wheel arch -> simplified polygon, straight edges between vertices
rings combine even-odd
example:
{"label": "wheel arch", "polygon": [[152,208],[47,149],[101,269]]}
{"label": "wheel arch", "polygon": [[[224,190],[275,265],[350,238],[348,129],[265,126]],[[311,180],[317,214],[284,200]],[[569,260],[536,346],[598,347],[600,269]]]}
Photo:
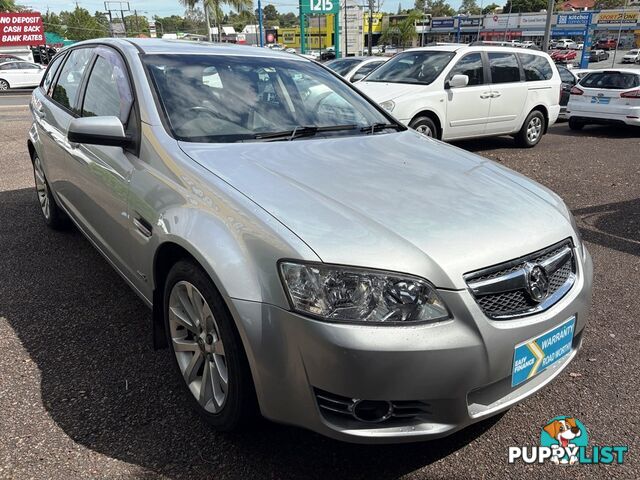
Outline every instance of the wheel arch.
{"label": "wheel arch", "polygon": [[[549,124],[549,115],[548,110],[546,106],[542,104],[541,104],[534,106],[527,115],[528,116],[531,112],[536,111],[540,111],[543,115],[545,120],[545,124],[543,134],[546,134],[548,130]],[[526,116],[525,119],[526,121]]]}
{"label": "wheel arch", "polygon": [[11,89],[11,85],[9,81],[1,77],[0,76],[0,81],[3,81],[7,83],[9,89],[10,87]]}
{"label": "wheel arch", "polygon": [[36,151],[35,146],[31,139],[28,139],[27,142],[28,151],[30,158],[33,164],[36,154]]}
{"label": "wheel arch", "polygon": [[427,117],[434,121],[437,129],[437,138],[441,139],[443,135],[443,124],[439,116],[434,110],[424,109],[413,115],[410,119],[409,124],[413,123],[417,118],[422,117]]}

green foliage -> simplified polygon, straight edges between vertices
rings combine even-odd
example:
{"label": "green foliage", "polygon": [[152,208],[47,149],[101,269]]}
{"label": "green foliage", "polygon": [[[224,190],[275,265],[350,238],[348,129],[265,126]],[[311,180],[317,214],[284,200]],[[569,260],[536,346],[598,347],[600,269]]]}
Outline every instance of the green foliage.
{"label": "green foliage", "polygon": [[547,8],[547,0],[508,0],[503,9],[503,13],[516,13],[539,12],[539,11]]}
{"label": "green foliage", "polygon": [[95,38],[108,36],[108,29],[85,9],[77,6],[75,10],[71,12],[60,12],[60,20],[66,27],[66,38],[73,40],[85,40]]}
{"label": "green foliage", "polygon": [[203,18],[200,18],[204,15],[201,10],[199,15],[189,15],[185,14],[185,16],[174,15],[163,17],[156,16],[152,19],[156,22],[156,28],[159,37],[160,36],[165,33],[169,33],[173,34],[178,33],[185,33],[206,34],[206,24]]}
{"label": "green foliage", "polygon": [[125,16],[125,25],[127,36],[136,36],[141,35],[149,36],[148,20],[145,16],[139,15],[132,15]]}
{"label": "green foliage", "polygon": [[0,0],[0,12],[15,12],[20,10],[20,7],[16,5],[14,0]]}
{"label": "green foliage", "polygon": [[457,13],[446,0],[426,0],[424,4],[425,4],[425,12],[430,14],[434,17],[438,17],[453,16]]}
{"label": "green foliage", "polygon": [[491,3],[483,8],[481,13],[485,15],[489,14],[494,12],[496,8],[499,8],[499,5],[495,3]]}
{"label": "green foliage", "polygon": [[422,12],[413,9],[405,18],[398,22],[384,26],[381,33],[380,43],[400,46],[404,47],[410,45],[417,36],[415,28],[415,22],[422,18]]}
{"label": "green foliage", "polygon": [[481,14],[481,10],[478,5],[476,0],[463,0],[459,9],[458,8],[458,13],[461,14],[477,15]]}
{"label": "green foliage", "polygon": [[46,32],[54,33],[63,37],[66,33],[66,30],[63,25],[58,15],[52,12],[48,12],[42,15],[45,33]]}

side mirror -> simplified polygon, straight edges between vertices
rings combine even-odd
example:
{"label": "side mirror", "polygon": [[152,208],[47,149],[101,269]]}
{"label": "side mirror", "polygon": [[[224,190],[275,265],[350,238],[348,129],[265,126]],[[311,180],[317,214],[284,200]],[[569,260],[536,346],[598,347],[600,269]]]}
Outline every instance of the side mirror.
{"label": "side mirror", "polygon": [[73,119],[70,124],[67,136],[68,140],[73,143],[123,147],[130,146],[131,140],[125,133],[123,124],[116,116],[98,116],[96,117],[82,117]]}
{"label": "side mirror", "polygon": [[459,88],[467,86],[469,82],[469,78],[468,75],[455,74],[448,82],[448,87],[451,88]]}
{"label": "side mirror", "polygon": [[366,75],[365,74],[361,74],[357,73],[351,78],[350,82],[353,83],[363,79]]}

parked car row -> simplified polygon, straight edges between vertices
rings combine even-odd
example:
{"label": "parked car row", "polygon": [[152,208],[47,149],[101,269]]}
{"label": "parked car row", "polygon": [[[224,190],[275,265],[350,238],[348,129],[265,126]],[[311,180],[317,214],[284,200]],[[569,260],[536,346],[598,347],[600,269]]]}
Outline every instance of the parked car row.
{"label": "parked car row", "polygon": [[[114,38],[81,42],[56,55],[30,102],[33,121],[26,140],[34,174],[37,202],[46,225],[59,230],[73,222],[151,310],[150,334],[156,348],[169,348],[174,376],[185,402],[216,430],[227,431],[255,425],[259,415],[351,443],[384,443],[441,438],[510,408],[557,379],[581,349],[591,303],[593,265],[567,205],[552,191],[495,162],[423,136],[401,124],[430,127],[432,135],[450,139],[510,132],[531,147],[557,117],[560,76],[546,53],[497,47],[432,47],[403,52],[373,71],[361,87],[368,96],[315,62],[283,52],[247,47]],[[542,345],[536,365],[530,345]]]}

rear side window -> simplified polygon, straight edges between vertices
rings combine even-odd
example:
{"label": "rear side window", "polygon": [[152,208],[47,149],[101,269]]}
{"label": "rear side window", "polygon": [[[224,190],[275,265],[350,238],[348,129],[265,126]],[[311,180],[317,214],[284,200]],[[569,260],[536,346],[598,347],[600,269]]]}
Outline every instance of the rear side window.
{"label": "rear side window", "polygon": [[484,75],[482,58],[481,53],[473,53],[462,57],[452,69],[449,74],[449,78],[451,78],[455,75],[467,75],[469,78],[468,86],[476,85],[480,85],[484,83]]}
{"label": "rear side window", "polygon": [[640,75],[631,73],[613,72],[608,72],[595,72],[588,75],[580,81],[581,85],[587,88],[608,89],[625,89],[634,88],[640,86]]}
{"label": "rear side window", "polygon": [[562,82],[571,84],[575,83],[575,78],[568,70],[563,67],[558,67],[558,69],[561,79]]}
{"label": "rear side window", "polygon": [[61,55],[56,58],[50,63],[47,71],[43,80],[42,86],[45,92],[49,93],[48,92],[57,71],[65,55]]}
{"label": "rear side window", "polygon": [[53,90],[52,99],[64,107],[70,110],[75,106],[79,88],[83,73],[86,68],[93,53],[93,49],[85,48],[70,51],[66,61],[63,66],[56,85]]}
{"label": "rear side window", "polygon": [[520,69],[515,54],[509,53],[502,53],[492,52],[488,54],[492,80],[492,83],[503,83],[520,82]]}
{"label": "rear side window", "polygon": [[525,74],[525,81],[539,81],[552,79],[553,74],[553,70],[548,60],[543,56],[528,54],[518,54]]}
{"label": "rear side window", "polygon": [[385,62],[371,62],[369,63],[364,65],[357,70],[354,76],[360,76],[361,78],[367,75],[379,66]]}
{"label": "rear side window", "polygon": [[0,64],[0,70],[8,70],[17,69],[17,63],[13,62],[8,63]]}
{"label": "rear side window", "polygon": [[98,56],[88,79],[82,111],[82,116],[117,116],[125,125],[129,116],[133,100],[132,92],[128,81],[127,72],[122,60],[118,54],[108,49],[101,48],[97,50]]}

